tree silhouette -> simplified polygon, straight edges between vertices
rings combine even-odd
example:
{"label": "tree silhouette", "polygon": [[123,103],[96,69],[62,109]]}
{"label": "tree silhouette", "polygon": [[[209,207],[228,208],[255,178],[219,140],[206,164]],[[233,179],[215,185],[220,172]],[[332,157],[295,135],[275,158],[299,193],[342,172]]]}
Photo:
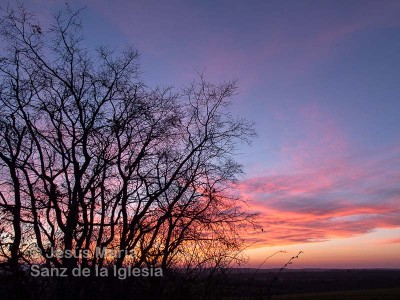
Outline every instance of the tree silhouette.
{"label": "tree silhouette", "polygon": [[[19,6],[5,8],[1,22],[1,33],[5,47],[0,62],[0,137],[0,206],[3,214],[1,231],[0,254],[13,270],[17,271],[20,263],[44,263],[53,266],[71,269],[78,264],[88,267],[116,264],[119,268],[127,264],[139,267],[153,265],[165,269],[177,267],[195,268],[227,265],[238,256],[243,242],[240,236],[240,228],[253,223],[254,214],[241,210],[241,201],[231,190],[242,170],[241,165],[234,160],[235,150],[240,142],[248,143],[254,134],[252,124],[229,113],[228,106],[236,91],[235,81],[218,84],[207,82],[202,75],[185,89],[161,88],[148,88],[139,77],[138,51],[130,47],[117,54],[105,47],[98,48],[96,52],[89,51],[84,45],[78,11],[68,8],[56,16],[54,24],[48,28],[41,27],[34,14]],[[90,255],[78,257],[50,257],[51,249],[78,251],[87,250]],[[95,248],[122,251],[118,257],[95,257]],[[41,256],[34,258],[30,251],[34,247],[39,247]]]}

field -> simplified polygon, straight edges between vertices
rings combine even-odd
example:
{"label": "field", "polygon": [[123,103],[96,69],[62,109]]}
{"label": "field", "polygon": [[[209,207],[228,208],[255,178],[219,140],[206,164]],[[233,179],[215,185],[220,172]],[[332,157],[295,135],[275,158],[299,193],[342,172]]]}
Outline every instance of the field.
{"label": "field", "polygon": [[284,295],[276,296],[272,297],[272,300],[317,300],[321,299],[326,300],[385,300],[395,300],[400,299],[400,289],[373,289],[371,290],[365,290],[343,291],[316,293],[297,294],[289,295]]}
{"label": "field", "polygon": [[[400,299],[400,287],[395,289],[370,289],[364,290],[342,291],[328,292],[314,293],[294,294],[284,295],[272,296],[271,300],[396,300]],[[223,299],[227,300],[264,300],[269,299],[266,297],[229,297]]]}
{"label": "field", "polygon": [[[164,286],[162,297],[166,299],[198,300],[202,299],[217,300],[353,300],[395,300],[400,299],[400,270],[294,270],[288,269],[278,274],[279,270],[273,269],[266,270],[244,269],[228,269],[209,277],[207,272],[202,273],[196,280],[184,279],[179,272],[167,274],[162,280],[157,282],[144,278],[129,277],[124,280],[116,278],[79,278],[68,280],[59,280],[55,277],[43,278],[26,277],[24,281],[19,282],[19,289],[24,296],[17,299],[60,299],[59,286],[66,284],[74,286],[75,297],[68,294],[67,299],[149,299],[160,299],[161,293],[154,297],[152,288],[157,283]],[[0,281],[1,298],[8,299],[14,294],[12,277],[2,274]],[[42,294],[45,288],[48,295],[53,295],[45,298]],[[80,293],[88,294],[84,297]]]}
{"label": "field", "polygon": [[[224,284],[220,284],[222,299],[231,300],[259,300],[263,299],[284,300],[314,300],[325,299],[329,300],[333,299],[338,300],[354,299],[365,300],[395,300],[400,299],[400,271],[396,270],[287,270],[271,283],[275,274],[273,270],[262,270],[253,275],[251,270],[244,270],[239,273],[234,272],[230,274]],[[268,295],[273,296],[268,299]]]}

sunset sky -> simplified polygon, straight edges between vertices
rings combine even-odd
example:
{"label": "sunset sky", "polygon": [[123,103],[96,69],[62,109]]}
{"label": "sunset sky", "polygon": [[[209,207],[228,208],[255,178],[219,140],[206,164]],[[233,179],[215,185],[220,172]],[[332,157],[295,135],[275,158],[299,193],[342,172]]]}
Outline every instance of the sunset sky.
{"label": "sunset sky", "polygon": [[[254,122],[258,135],[250,147],[241,147],[238,159],[245,167],[246,174],[239,186],[242,196],[251,199],[251,209],[259,211],[263,231],[248,235],[252,245],[247,252],[250,258],[248,266],[257,267],[268,255],[280,250],[287,250],[287,254],[280,254],[263,264],[265,268],[280,266],[300,250],[305,251],[292,267],[297,268],[400,268],[400,1],[158,1],[95,0],[91,1],[68,1],[73,8],[87,7],[82,13],[86,44],[92,47],[102,44],[110,45],[117,50],[130,43],[141,52],[142,77],[150,85],[174,85],[179,88],[196,78],[198,73],[203,73],[208,80],[216,82],[233,79],[238,79],[239,93],[233,100],[232,111]],[[63,7],[65,1],[47,0],[21,1],[29,8],[35,10],[45,29],[53,13]]]}

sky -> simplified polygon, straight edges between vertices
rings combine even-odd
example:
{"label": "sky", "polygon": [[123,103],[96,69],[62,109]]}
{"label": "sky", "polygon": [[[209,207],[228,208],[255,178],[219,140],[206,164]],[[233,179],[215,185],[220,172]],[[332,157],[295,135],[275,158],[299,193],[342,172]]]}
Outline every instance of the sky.
{"label": "sky", "polygon": [[[88,1],[68,1],[73,8],[87,7],[81,14],[88,46],[106,44],[119,49],[128,44],[137,48],[141,54],[142,76],[148,84],[182,86],[190,82],[202,71],[208,80],[216,82],[233,79],[238,79],[239,93],[233,100],[232,111],[254,122],[258,135],[250,147],[241,147],[237,158],[245,167],[246,174],[238,187],[243,197],[251,199],[251,208],[260,212],[260,222],[264,231],[247,234],[251,246],[244,252],[250,257],[247,266],[258,267],[270,254],[284,250],[265,262],[263,268],[278,267],[300,251],[305,251],[290,267],[295,268],[400,268],[400,1],[160,1],[86,0]],[[20,1],[36,12],[44,27],[54,12],[63,7],[65,1],[47,0]]]}

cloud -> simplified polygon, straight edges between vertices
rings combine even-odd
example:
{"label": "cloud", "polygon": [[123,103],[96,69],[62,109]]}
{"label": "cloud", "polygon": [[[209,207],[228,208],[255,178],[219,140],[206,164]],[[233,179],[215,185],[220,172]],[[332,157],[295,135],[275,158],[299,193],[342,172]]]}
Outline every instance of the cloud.
{"label": "cloud", "polygon": [[393,239],[387,239],[383,241],[381,241],[381,243],[386,244],[400,244],[400,238],[395,239],[397,238]]}
{"label": "cloud", "polygon": [[282,148],[281,167],[260,175],[255,175],[240,183],[238,187],[242,195],[253,199],[253,208],[260,212],[260,222],[263,228],[263,232],[256,232],[248,236],[249,240],[268,245],[276,245],[322,241],[337,238],[344,238],[369,232],[377,228],[394,228],[400,226],[400,190],[399,185],[400,171],[397,167],[400,163],[400,152],[398,146],[388,147],[375,147],[371,150],[356,151],[349,142],[332,117],[312,104],[299,112],[297,134],[291,134]]}

